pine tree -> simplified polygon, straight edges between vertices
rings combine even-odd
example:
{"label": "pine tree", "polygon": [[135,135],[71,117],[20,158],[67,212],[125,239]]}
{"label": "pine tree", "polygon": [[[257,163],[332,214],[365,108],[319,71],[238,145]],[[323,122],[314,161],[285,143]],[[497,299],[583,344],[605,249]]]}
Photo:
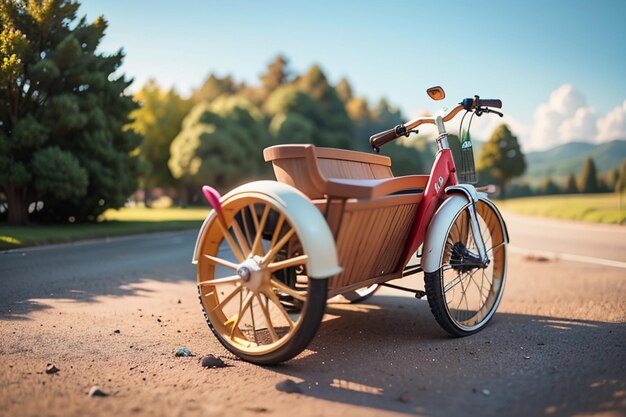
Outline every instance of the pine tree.
{"label": "pine tree", "polygon": [[542,181],[539,187],[539,193],[543,195],[551,195],[560,194],[561,190],[558,186],[552,179],[551,177],[545,177]]}
{"label": "pine tree", "polygon": [[525,171],[526,165],[525,158],[520,148],[517,138],[512,134],[507,125],[503,124],[496,128],[487,142],[482,149],[478,159],[477,168],[480,171],[486,171],[490,176],[496,180],[501,189],[501,195],[506,197],[506,185],[509,180],[520,175]]}
{"label": "pine tree", "polygon": [[578,189],[576,181],[576,177],[574,173],[570,173],[566,179],[566,180],[563,187],[563,192],[566,194],[574,194],[578,193]]}
{"label": "pine tree", "polygon": [[123,128],[129,122],[128,115],[137,106],[125,92],[131,82],[117,73],[124,57],[122,50],[109,56],[95,52],[108,25],[101,16],[92,23],[77,18],[79,3],[69,0],[29,1],[5,0],[0,3],[0,188],[8,198],[9,221],[15,225],[29,222],[28,207],[32,201],[43,201],[43,210],[37,214],[42,218],[66,221],[70,217],[77,219],[93,219],[106,209],[121,207],[137,185],[138,159],[130,154],[140,143],[141,137],[132,130]]}
{"label": "pine tree", "polygon": [[346,104],[353,98],[352,88],[348,80],[344,76],[340,81],[335,88],[338,96],[343,103]]}
{"label": "pine tree", "polygon": [[585,162],[583,169],[579,178],[578,179],[578,190],[582,193],[595,193],[599,192],[599,188],[597,176],[597,172],[594,161],[591,157],[588,157]]}

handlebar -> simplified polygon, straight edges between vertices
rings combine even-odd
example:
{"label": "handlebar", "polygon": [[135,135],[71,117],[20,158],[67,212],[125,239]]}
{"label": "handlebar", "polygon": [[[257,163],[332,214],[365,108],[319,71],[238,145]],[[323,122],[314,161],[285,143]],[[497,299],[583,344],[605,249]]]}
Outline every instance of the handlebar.
{"label": "handlebar", "polygon": [[[369,139],[370,145],[376,150],[387,143],[401,136],[407,136],[412,132],[417,132],[416,128],[422,124],[436,124],[436,119],[432,117],[421,117],[408,122],[404,124],[400,124],[393,128],[373,135]],[[461,110],[471,111],[476,109],[476,113],[479,117],[483,113],[487,113],[492,112],[502,116],[499,112],[489,110],[488,107],[497,108],[502,108],[502,101],[498,99],[480,99],[478,95],[473,98],[467,98],[463,100],[447,114],[443,118],[443,122],[447,122],[454,118]]]}

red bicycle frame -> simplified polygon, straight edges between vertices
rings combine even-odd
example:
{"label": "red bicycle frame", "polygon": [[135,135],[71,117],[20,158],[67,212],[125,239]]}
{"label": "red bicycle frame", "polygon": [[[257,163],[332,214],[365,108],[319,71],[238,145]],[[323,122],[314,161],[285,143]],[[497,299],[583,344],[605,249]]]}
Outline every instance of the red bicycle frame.
{"label": "red bicycle frame", "polygon": [[403,257],[405,266],[407,264],[414,253],[424,241],[426,230],[432,219],[437,209],[447,197],[445,191],[448,186],[457,185],[456,168],[452,154],[447,142],[447,134],[444,130],[437,139],[439,149],[436,156],[432,167],[427,185],[424,191],[422,200],[418,208],[413,225],[411,229]]}

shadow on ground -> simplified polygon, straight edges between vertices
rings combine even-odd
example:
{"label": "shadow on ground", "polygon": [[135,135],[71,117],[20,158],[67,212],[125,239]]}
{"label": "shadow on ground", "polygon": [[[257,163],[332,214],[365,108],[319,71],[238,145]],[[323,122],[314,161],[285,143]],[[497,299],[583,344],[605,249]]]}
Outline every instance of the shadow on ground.
{"label": "shadow on ground", "polygon": [[195,269],[191,261],[197,230],[126,237],[18,250],[0,253],[0,319],[11,320],[28,320],[30,313],[48,308],[46,304],[36,301],[40,299],[67,299],[93,303],[100,296],[120,296],[141,295],[147,290],[136,288],[136,284],[148,277],[152,280],[171,282],[195,279]]}
{"label": "shadow on ground", "polygon": [[626,325],[622,323],[607,323],[505,313],[497,314],[488,328],[478,334],[460,339],[448,337],[437,325],[425,301],[415,301],[410,298],[378,295],[371,299],[371,303],[357,306],[329,306],[327,312],[332,318],[324,322],[309,352],[281,366],[269,368],[290,378],[302,380],[299,385],[305,395],[326,400],[403,413],[442,416],[450,415],[565,416],[588,413],[611,412],[621,416],[626,414]]}

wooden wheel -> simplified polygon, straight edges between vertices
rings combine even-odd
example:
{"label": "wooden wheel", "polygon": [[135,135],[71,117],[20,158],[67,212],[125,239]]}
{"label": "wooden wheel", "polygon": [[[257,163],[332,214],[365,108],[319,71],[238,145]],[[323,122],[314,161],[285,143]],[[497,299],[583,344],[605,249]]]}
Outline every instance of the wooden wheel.
{"label": "wooden wheel", "polygon": [[209,326],[218,339],[227,349],[245,360],[260,364],[275,364],[289,359],[301,352],[315,335],[324,312],[327,292],[327,279],[308,279],[306,271],[308,256],[303,250],[296,231],[281,207],[265,195],[247,193],[232,197],[222,204],[224,224],[216,217],[208,226],[202,241],[197,267],[198,287],[201,303]]}

